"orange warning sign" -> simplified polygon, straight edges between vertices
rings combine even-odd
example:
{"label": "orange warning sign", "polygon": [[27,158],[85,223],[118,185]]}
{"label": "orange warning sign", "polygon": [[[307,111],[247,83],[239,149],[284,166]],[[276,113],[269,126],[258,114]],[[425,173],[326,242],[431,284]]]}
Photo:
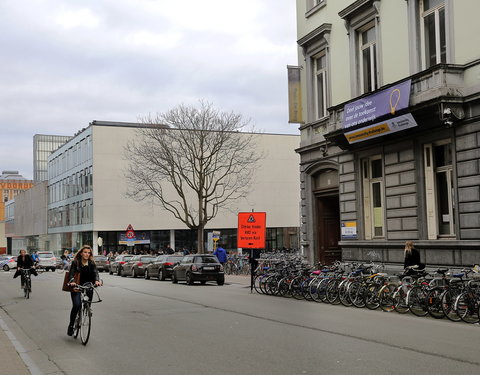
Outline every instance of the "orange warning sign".
{"label": "orange warning sign", "polygon": [[264,249],[265,247],[266,221],[266,212],[242,212],[238,214],[238,221],[237,244],[237,248]]}

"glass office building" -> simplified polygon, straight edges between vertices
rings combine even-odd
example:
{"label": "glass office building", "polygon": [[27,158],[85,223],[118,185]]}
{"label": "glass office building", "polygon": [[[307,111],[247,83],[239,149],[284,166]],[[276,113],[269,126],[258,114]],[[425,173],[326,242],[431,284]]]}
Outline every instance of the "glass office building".
{"label": "glass office building", "polygon": [[34,168],[33,166],[34,180],[35,183],[48,180],[47,168],[48,162],[48,157],[52,151],[57,149],[66,142],[72,138],[71,136],[51,135],[47,135],[35,134],[33,140],[33,160]]}

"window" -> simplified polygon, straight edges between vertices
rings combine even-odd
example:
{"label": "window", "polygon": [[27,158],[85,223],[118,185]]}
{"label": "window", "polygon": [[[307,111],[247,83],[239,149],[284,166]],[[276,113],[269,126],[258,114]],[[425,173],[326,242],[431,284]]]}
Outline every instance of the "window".
{"label": "window", "polygon": [[308,4],[307,8],[310,9],[311,9],[324,2],[324,0],[307,0],[307,4]]}
{"label": "window", "polygon": [[443,236],[451,237],[455,235],[455,199],[453,181],[452,143],[448,140],[426,145],[424,147],[425,161],[425,179],[428,239],[434,239]]}
{"label": "window", "polygon": [[378,86],[377,73],[377,65],[376,30],[374,22],[371,22],[358,31],[359,60],[359,73],[361,93],[367,93],[376,90]]}
{"label": "window", "polygon": [[326,107],[327,109],[327,74],[326,70],[327,66],[326,59],[326,53],[324,49],[320,54],[314,56],[313,61],[313,71],[314,75],[313,79],[314,91],[314,98],[316,118],[321,119],[327,115]]}
{"label": "window", "polygon": [[305,15],[307,18],[318,11],[319,9],[323,8],[326,4],[326,0],[306,0],[306,13]]}
{"label": "window", "polygon": [[329,58],[329,44],[332,25],[324,23],[298,41],[299,46],[301,47],[306,58],[307,95],[307,113],[308,123],[327,117],[327,108],[329,104],[329,80],[328,76]]}
{"label": "window", "polygon": [[439,63],[444,63],[447,61],[446,56],[446,38],[445,15],[445,0],[420,0],[419,4],[420,22],[420,29],[423,55],[422,58],[422,64],[424,69]]}
{"label": "window", "polygon": [[380,14],[381,1],[357,0],[349,5],[337,14],[344,20],[347,33],[350,37],[349,49],[350,61],[350,68],[351,96],[354,97],[375,90],[382,85],[382,73],[381,46],[379,42],[381,40]]}
{"label": "window", "polygon": [[364,217],[365,225],[365,239],[380,238],[385,237],[384,200],[383,164],[381,156],[376,156],[363,160],[362,164],[363,182]]}

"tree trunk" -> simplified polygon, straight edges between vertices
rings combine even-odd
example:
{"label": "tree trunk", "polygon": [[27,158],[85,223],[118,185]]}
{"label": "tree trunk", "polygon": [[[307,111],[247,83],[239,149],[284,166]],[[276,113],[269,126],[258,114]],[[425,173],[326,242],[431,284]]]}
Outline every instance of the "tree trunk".
{"label": "tree trunk", "polygon": [[205,253],[204,240],[204,225],[200,225],[197,229],[197,240],[198,252],[199,254],[203,254]]}

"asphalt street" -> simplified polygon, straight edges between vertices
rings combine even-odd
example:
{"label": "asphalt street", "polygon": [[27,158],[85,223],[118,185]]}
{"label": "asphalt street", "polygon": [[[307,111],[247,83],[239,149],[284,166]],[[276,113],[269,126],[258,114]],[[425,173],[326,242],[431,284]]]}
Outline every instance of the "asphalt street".
{"label": "asphalt street", "polygon": [[71,304],[69,294],[61,291],[63,275],[49,272],[33,278],[33,292],[30,300],[22,298],[19,279],[13,280],[11,272],[0,272],[0,321],[7,325],[23,348],[32,374],[166,374],[361,374],[441,374],[480,373],[480,326],[363,309],[351,308],[252,294],[246,284],[238,279],[228,279],[224,287],[213,284],[188,286],[184,284],[174,285],[167,281],[124,278],[103,273],[104,286],[98,290],[104,302],[94,305],[92,333],[89,343],[84,348],[79,341],[67,336],[66,331]]}

